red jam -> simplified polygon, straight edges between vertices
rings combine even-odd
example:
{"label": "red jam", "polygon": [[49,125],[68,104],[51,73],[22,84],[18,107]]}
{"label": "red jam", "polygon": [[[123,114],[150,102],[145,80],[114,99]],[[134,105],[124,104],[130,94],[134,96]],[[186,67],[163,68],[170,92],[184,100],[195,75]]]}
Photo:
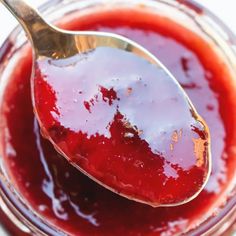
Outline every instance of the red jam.
{"label": "red jam", "polygon": [[182,206],[155,208],[131,201],[117,195],[95,183],[69,164],[65,158],[59,155],[48,141],[41,137],[39,128],[33,112],[30,90],[31,58],[28,48],[24,48],[20,51],[16,67],[4,91],[3,100],[0,107],[1,127],[0,138],[3,161],[12,182],[30,207],[48,223],[71,235],[90,236],[118,236],[122,235],[133,236],[142,235],[146,236],[171,235],[181,234],[194,228],[208,217],[214,214],[224,200],[235,175],[236,155],[235,147],[236,143],[236,111],[235,88],[232,77],[223,60],[206,41],[191,31],[166,18],[153,14],[144,9],[140,10],[115,10],[107,12],[100,11],[90,15],[76,18],[75,15],[64,24],[64,28],[79,30],[98,30],[118,33],[130,38],[144,46],[159,58],[169,69],[185,89],[200,115],[206,120],[211,132],[213,168],[210,179],[204,189],[196,199]]}
{"label": "red jam", "polygon": [[209,173],[208,152],[209,148],[208,133],[203,123],[193,109],[184,93],[170,76],[152,64],[132,53],[116,48],[100,47],[95,50],[63,59],[44,58],[37,61],[36,71],[34,81],[34,94],[35,108],[42,127],[44,136],[55,144],[57,150],[68,158],[69,162],[83,170],[104,186],[126,197],[155,206],[171,204],[180,204],[192,199],[202,188]]}

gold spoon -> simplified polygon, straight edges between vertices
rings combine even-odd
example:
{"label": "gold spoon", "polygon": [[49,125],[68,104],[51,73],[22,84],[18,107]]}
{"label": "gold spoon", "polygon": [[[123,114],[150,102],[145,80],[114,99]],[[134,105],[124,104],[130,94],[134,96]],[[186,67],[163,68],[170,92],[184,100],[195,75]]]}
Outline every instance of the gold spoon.
{"label": "gold spoon", "polygon": [[[46,70],[50,70],[50,64],[52,72],[57,67],[62,67],[63,63],[71,65],[71,61],[76,59],[78,55],[82,55],[97,49],[106,48],[109,52],[109,48],[116,49],[123,52],[116,55],[127,55],[123,53],[126,52],[133,55],[133,59],[138,61],[137,64],[148,63],[151,71],[155,67],[158,77],[164,78],[172,87],[174,92],[182,102],[185,111],[200,125],[204,132],[208,133],[208,129],[204,125],[204,123],[195,110],[189,99],[181,87],[176,80],[160,62],[159,60],[143,47],[132,41],[116,34],[90,31],[86,31],[72,32],[59,29],[45,21],[35,9],[23,0],[0,0],[12,13],[20,23],[24,29],[33,47],[34,57],[34,69],[39,68],[46,61],[51,61],[47,65]],[[186,198],[168,203],[141,197],[139,197],[139,193],[134,194],[123,192],[108,184],[90,173],[79,164],[72,161],[69,155],[54,139],[48,131],[45,125],[42,121],[42,116],[37,105],[38,99],[35,93],[40,93],[37,89],[36,85],[38,81],[36,77],[32,76],[32,95],[35,111],[37,117],[41,128],[47,137],[59,152],[81,171],[105,187],[115,192],[119,192],[119,194],[127,198],[140,202],[154,206],[174,206],[186,203],[194,198],[200,193],[207,181],[209,176],[211,165],[209,146],[209,136],[207,136],[204,144],[208,144],[205,151],[206,157],[196,157],[199,165],[203,165],[207,170],[205,174],[204,179],[201,185],[198,189]],[[157,83],[156,87],[157,91],[162,89],[162,84]],[[145,135],[145,129],[140,132],[136,131],[140,136]],[[128,121],[126,124],[128,128],[133,129],[132,125]],[[134,134],[130,133],[126,135],[130,137]],[[171,150],[175,147],[171,144]],[[112,57],[108,59],[113,61]],[[167,89],[163,85],[163,89]],[[173,142],[177,142],[174,138]],[[33,75],[36,73],[33,70]],[[199,151],[195,150],[196,154]],[[165,110],[165,105],[163,109]]]}

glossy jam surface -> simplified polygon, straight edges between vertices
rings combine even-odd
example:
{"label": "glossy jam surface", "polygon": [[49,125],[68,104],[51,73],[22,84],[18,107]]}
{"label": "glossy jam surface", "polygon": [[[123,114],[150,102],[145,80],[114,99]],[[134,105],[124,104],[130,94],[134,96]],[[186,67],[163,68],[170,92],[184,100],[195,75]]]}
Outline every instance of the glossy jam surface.
{"label": "glossy jam surface", "polygon": [[205,183],[209,171],[208,156],[209,143],[206,128],[191,106],[185,94],[175,81],[159,67],[132,53],[116,48],[100,47],[92,51],[65,59],[56,59],[44,58],[38,61],[34,81],[34,93],[35,107],[45,138],[49,137],[58,150],[68,158],[69,162],[80,168],[102,184],[122,195],[154,206],[170,204],[180,204],[190,199],[200,191]]}
{"label": "glossy jam surface", "polygon": [[71,235],[90,236],[118,236],[122,235],[133,236],[148,236],[179,235],[193,228],[200,223],[207,217],[214,214],[224,200],[229,187],[235,174],[236,116],[235,110],[236,102],[234,95],[236,90],[234,86],[232,77],[222,59],[217,55],[209,44],[192,32],[165,18],[154,16],[145,10],[116,10],[105,13],[101,11],[81,18],[74,16],[66,22],[66,28],[73,29],[87,29],[114,32],[128,37],[140,43],[160,58],[176,77],[185,89],[202,117],[206,120],[211,132],[213,168],[209,182],[199,196],[191,202],[182,206],[170,208],[154,208],[130,201],[110,192],[81,174],[56,152],[50,143],[41,137],[37,122],[33,114],[30,91],[31,57],[27,47],[18,52],[18,59],[14,70],[4,91],[4,99],[0,105],[1,147],[3,151],[4,163],[11,179],[20,193],[34,210],[51,224]]}

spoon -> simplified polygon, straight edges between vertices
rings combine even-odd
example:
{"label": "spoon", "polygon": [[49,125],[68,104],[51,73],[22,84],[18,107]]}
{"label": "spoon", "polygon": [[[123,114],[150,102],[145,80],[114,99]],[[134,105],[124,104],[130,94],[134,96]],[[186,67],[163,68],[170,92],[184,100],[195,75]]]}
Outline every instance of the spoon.
{"label": "spoon", "polygon": [[33,47],[34,56],[33,71],[31,80],[33,105],[43,136],[53,144],[56,150],[78,169],[98,183],[126,198],[153,206],[176,206],[189,202],[199,194],[208,180],[211,166],[210,151],[210,140],[208,128],[177,81],[160,62],[157,58],[141,46],[131,40],[115,34],[89,31],[73,32],[59,29],[46,22],[35,9],[23,0],[0,0],[12,13],[23,27]]}

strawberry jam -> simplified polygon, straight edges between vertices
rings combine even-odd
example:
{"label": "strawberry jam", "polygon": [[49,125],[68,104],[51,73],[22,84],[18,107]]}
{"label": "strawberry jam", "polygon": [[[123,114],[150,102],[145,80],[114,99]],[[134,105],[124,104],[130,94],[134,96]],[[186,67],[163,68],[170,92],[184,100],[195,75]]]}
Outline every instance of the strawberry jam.
{"label": "strawberry jam", "polygon": [[132,53],[115,48],[99,47],[94,50],[64,59],[43,58],[38,60],[34,80],[34,95],[35,107],[45,137],[49,137],[56,145],[56,149],[65,155],[71,163],[80,168],[99,182],[116,192],[129,198],[155,206],[171,204],[180,204],[192,199],[202,188],[205,183],[209,171],[208,154],[209,147],[208,134],[205,126],[190,104],[185,94],[174,80],[162,70],[152,64]]}
{"label": "strawberry jam", "polygon": [[[64,28],[75,30],[94,30],[118,33],[136,41],[145,47],[160,59],[179,81],[189,96],[197,110],[209,126],[211,132],[212,172],[208,182],[204,189],[196,199],[182,206],[154,208],[143,204],[128,200],[111,192],[88,178],[67,162],[54,148],[51,143],[42,137],[33,110],[30,91],[30,79],[32,63],[30,49],[26,46],[19,51],[15,69],[12,73],[5,88],[0,106],[1,127],[0,140],[3,162],[12,183],[30,208],[34,211],[51,226],[70,235],[91,236],[149,236],[178,235],[193,229],[207,218],[215,214],[225,199],[234,177],[235,171],[236,119],[234,95],[236,91],[231,74],[223,58],[219,56],[209,43],[193,32],[171,20],[154,14],[143,8],[142,10],[130,9],[117,9],[95,12],[91,14],[82,16],[78,13],[63,24]],[[114,91],[104,89],[104,94],[112,99],[116,98]],[[176,173],[170,166],[167,173],[174,177]],[[37,217],[33,220],[37,226]],[[89,109],[89,104],[85,104]]]}

